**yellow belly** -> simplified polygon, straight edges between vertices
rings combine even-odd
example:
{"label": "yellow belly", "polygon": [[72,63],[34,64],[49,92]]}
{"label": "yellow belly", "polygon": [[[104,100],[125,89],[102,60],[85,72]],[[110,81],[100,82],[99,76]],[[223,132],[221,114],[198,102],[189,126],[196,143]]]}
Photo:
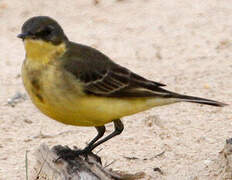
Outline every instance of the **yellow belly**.
{"label": "yellow belly", "polygon": [[136,98],[131,99],[125,98],[127,99],[106,98],[90,96],[92,97],[73,97],[72,101],[65,99],[65,96],[63,94],[63,98],[60,98],[60,102],[48,102],[51,100],[45,99],[45,103],[41,103],[40,101],[35,100],[34,103],[43,113],[56,120],[66,124],[81,126],[101,126],[112,121],[116,119],[143,111],[155,106],[158,106],[170,103],[170,100],[165,102],[163,99]]}

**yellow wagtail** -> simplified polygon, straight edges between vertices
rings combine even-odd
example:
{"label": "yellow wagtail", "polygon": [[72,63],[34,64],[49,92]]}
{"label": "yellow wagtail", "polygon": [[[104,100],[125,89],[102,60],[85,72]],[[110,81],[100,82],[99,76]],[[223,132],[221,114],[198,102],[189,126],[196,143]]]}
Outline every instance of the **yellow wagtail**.
{"label": "yellow wagtail", "polygon": [[[26,57],[23,64],[22,71],[23,81],[26,89],[34,104],[45,114],[51,118],[66,124],[81,126],[93,126],[97,129],[98,135],[82,150],[76,151],[75,155],[91,152],[94,148],[122,132],[124,128],[120,118],[130,115],[158,106],[180,102],[190,102],[210,105],[215,106],[224,106],[226,104],[212,100],[196,97],[183,95],[163,89],[164,84],[158,83],[144,78],[117,64],[96,49],[69,41],[67,37],[58,23],[50,17],[41,16],[31,18],[24,23],[22,27],[22,32],[17,36],[23,40],[26,52]],[[104,138],[100,139],[105,134],[105,124],[113,121],[115,129],[114,132]]]}

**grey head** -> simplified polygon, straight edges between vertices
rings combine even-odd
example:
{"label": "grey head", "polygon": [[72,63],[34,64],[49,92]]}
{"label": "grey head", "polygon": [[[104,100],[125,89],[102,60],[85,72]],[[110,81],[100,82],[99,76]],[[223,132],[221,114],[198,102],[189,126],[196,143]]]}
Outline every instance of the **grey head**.
{"label": "grey head", "polygon": [[68,39],[64,33],[64,32],[61,26],[53,19],[47,16],[36,16],[27,20],[23,25],[21,30],[21,34],[17,35],[19,36],[16,36],[24,40],[27,39],[34,39],[43,40],[51,43],[57,45],[63,42],[68,41]]}

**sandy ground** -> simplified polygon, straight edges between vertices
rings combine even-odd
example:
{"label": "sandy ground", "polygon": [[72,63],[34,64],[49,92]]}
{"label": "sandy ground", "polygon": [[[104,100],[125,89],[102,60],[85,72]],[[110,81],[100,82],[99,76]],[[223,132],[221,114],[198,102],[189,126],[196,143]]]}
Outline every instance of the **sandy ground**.
{"label": "sandy ground", "polygon": [[[30,17],[37,15],[49,15],[56,19],[63,27],[66,33],[71,40],[92,46],[102,51],[117,62],[150,79],[167,84],[168,89],[182,93],[215,99],[232,104],[232,3],[227,0],[197,0],[193,1],[175,0],[156,1],[152,0],[123,0],[119,1],[113,0],[99,0],[98,5],[89,0],[46,1],[40,0],[30,2],[26,0],[0,0],[0,121],[0,180],[25,179],[25,154],[28,150],[29,168],[33,169],[33,153],[42,142],[52,146],[58,144],[83,147],[96,133],[94,128],[68,126],[56,122],[41,114],[34,106],[28,98],[13,107],[7,105],[7,101],[18,92],[25,93],[20,76],[21,67],[24,57],[24,49],[21,41],[15,37],[20,31],[22,23]],[[168,179],[172,180],[179,179],[214,179],[218,176],[214,165],[217,160],[219,151],[223,148],[226,139],[232,137],[232,116],[231,105],[224,108],[218,108],[187,103],[180,103],[168,106],[160,107],[132,116],[123,118],[125,129],[122,134],[98,148],[104,148],[99,154],[102,158],[104,164],[116,160],[110,167],[116,170],[121,170],[133,173],[141,171],[146,173],[146,179]],[[161,168],[164,174],[152,170],[157,167]],[[112,130],[112,124],[107,125],[108,133]],[[135,160],[129,160],[124,156],[139,158]],[[156,157],[160,152],[164,152],[161,156]]]}

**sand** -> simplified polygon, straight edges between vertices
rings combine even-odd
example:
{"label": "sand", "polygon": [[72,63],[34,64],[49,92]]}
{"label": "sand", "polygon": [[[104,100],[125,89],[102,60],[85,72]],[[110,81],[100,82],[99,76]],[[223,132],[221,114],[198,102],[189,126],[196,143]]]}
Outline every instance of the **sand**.
{"label": "sand", "polygon": [[[25,54],[22,42],[16,37],[24,21],[35,15],[47,15],[53,17],[61,24],[69,38],[74,41],[92,46],[102,51],[118,63],[147,78],[167,84],[167,89],[181,93],[209,98],[232,104],[232,8],[231,2],[227,0],[197,0],[193,1],[175,0],[156,1],[150,0],[107,0],[91,1],[83,0],[51,1],[0,0],[0,121],[0,180],[25,179],[25,155],[28,151],[29,166],[30,174],[33,167],[33,153],[41,143],[46,143],[51,147],[58,144],[82,147],[96,134],[95,128],[67,126],[52,120],[40,113],[31,102],[29,98],[20,101],[13,107],[8,104],[8,99],[13,97],[18,92],[25,94],[20,75],[21,67]],[[180,103],[172,105],[154,108],[148,111],[131,116],[123,118],[125,129],[122,134],[97,148],[95,152],[102,148],[99,154],[105,164],[115,161],[110,167],[116,170],[122,170],[132,173],[142,171],[146,173],[145,179],[213,179],[217,177],[217,170],[214,165],[217,160],[219,151],[223,148],[226,139],[232,137],[232,113],[231,106],[221,108],[185,103]],[[107,134],[112,131],[113,126],[109,123]],[[152,170],[159,167],[164,174]],[[135,157],[139,159],[130,160],[124,157]]]}

